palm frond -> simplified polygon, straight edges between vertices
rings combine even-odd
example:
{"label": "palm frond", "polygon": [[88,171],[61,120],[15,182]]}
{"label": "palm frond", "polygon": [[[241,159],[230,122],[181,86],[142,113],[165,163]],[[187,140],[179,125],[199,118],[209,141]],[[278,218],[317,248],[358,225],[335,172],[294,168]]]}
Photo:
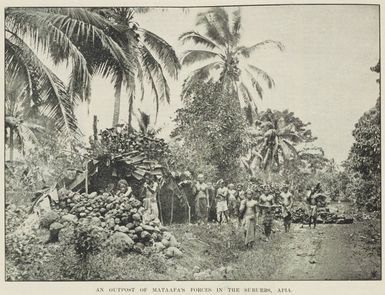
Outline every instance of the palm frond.
{"label": "palm frond", "polygon": [[[8,23],[17,24],[12,26],[15,33],[22,37],[28,37],[37,48],[36,50],[51,51],[54,62],[66,61],[71,57],[73,61],[70,86],[70,90],[78,89],[80,97],[88,96],[90,92],[89,86],[90,74],[82,51],[99,43],[101,48],[108,52],[118,65],[133,75],[134,66],[127,57],[124,51],[115,40],[105,33],[105,30],[120,32],[118,27],[114,26],[101,16],[87,9],[77,8],[48,8],[44,9],[18,8],[7,9],[7,19]],[[83,83],[83,87],[79,86]]]}
{"label": "palm frond", "polygon": [[181,63],[184,65],[188,65],[205,60],[218,57],[220,55],[212,51],[200,50],[186,50],[181,60]]}
{"label": "palm frond", "polygon": [[239,89],[240,93],[246,104],[253,104],[255,110],[257,107],[255,103],[255,101],[248,88],[243,82],[240,82],[239,85]]}
{"label": "palm frond", "polygon": [[38,71],[39,96],[41,97],[42,104],[42,113],[55,120],[56,126],[58,129],[64,131],[66,135],[70,135],[73,132],[79,132],[75,115],[73,111],[74,103],[73,98],[70,97],[64,84],[51,70],[47,68],[35,54],[33,50],[21,39],[15,36],[12,40],[16,43],[12,43],[16,46],[23,52],[22,55],[26,60],[30,67]]}
{"label": "palm frond", "polygon": [[253,45],[249,47],[241,46],[237,48],[237,52],[243,56],[247,58],[256,50],[266,45],[272,45],[276,47],[280,50],[283,51],[285,47],[284,46],[281,42],[272,40],[266,40],[261,42],[260,42]]}
{"label": "palm frond", "polygon": [[172,78],[176,78],[181,67],[179,60],[176,55],[175,51],[172,46],[163,39],[157,35],[151,32],[144,29],[141,29],[144,39],[144,43],[156,53],[159,58],[163,63],[165,68]]}
{"label": "palm frond", "polygon": [[262,163],[263,167],[263,170],[266,170],[267,169],[270,162],[272,161],[269,161],[273,158],[272,151],[271,149],[268,149],[264,155]]}
{"label": "palm frond", "polygon": [[225,9],[226,8],[220,7],[215,7],[210,9],[205,13],[209,15],[213,18],[213,21],[218,28],[219,26],[219,31],[225,39],[227,44],[231,39],[232,41],[232,36],[229,27],[229,18],[228,14]]}
{"label": "palm frond", "polygon": [[247,70],[245,70],[245,71],[248,75],[253,87],[254,87],[258,94],[261,100],[263,97],[263,89],[255,77]]}
{"label": "palm frond", "polygon": [[154,99],[156,104],[156,117],[159,110],[159,102],[162,100],[166,100],[169,104],[170,100],[170,90],[166,79],[163,72],[162,68],[155,58],[154,58],[149,50],[144,46],[142,46],[141,49],[143,70],[146,78],[147,78],[155,95]]}
{"label": "palm frond", "polygon": [[292,123],[287,124],[287,123],[283,121],[284,122],[280,121],[278,125],[279,129],[278,133],[280,136],[284,136],[289,134],[292,133],[295,129],[295,125]]}
{"label": "palm frond", "polygon": [[151,53],[146,46],[142,46],[141,48],[142,52],[142,61],[145,68],[149,69],[152,74],[156,79],[156,83],[159,85],[162,90],[162,92],[160,92],[160,99],[162,100],[166,100],[169,104],[170,100],[170,90],[162,68],[162,67]]}
{"label": "palm frond", "polygon": [[38,97],[33,96],[33,84],[30,70],[26,62],[23,57],[22,51],[15,45],[6,38],[5,41],[5,65],[6,87],[12,87],[6,82],[10,81],[13,84],[17,83],[25,85],[25,89],[29,97],[35,97],[35,103],[38,102]]}
{"label": "palm frond", "polygon": [[206,35],[211,39],[217,44],[221,46],[226,46],[226,45],[228,41],[221,33],[221,29],[212,17],[206,12],[202,13],[199,13],[197,17],[197,21],[196,25],[198,26],[202,25],[205,27],[206,31]]}
{"label": "palm frond", "polygon": [[275,83],[272,77],[267,73],[261,69],[253,65],[249,64],[248,67],[255,72],[260,76],[266,81],[269,88],[272,88],[275,84]]}
{"label": "palm frond", "polygon": [[285,139],[280,139],[280,145],[282,148],[283,153],[287,160],[291,154],[292,155],[295,157],[299,156],[298,155],[298,153],[294,146],[288,141]]}
{"label": "palm frond", "polygon": [[42,96],[44,99],[44,105],[42,111],[47,117],[53,119],[58,130],[62,130],[66,136],[71,136],[74,131],[76,135],[81,133],[80,132],[77,126],[77,121],[74,112],[73,107],[74,107],[71,96],[67,93],[65,85],[62,82],[54,73],[47,68],[44,68],[46,77],[42,81],[42,85],[44,85]]}
{"label": "palm frond", "polygon": [[233,12],[233,21],[231,31],[232,38],[231,42],[233,46],[237,45],[239,43],[240,39],[241,22],[241,18],[240,7]]}
{"label": "palm frond", "polygon": [[196,44],[200,44],[212,49],[216,49],[214,48],[220,49],[218,45],[213,41],[206,37],[202,35],[197,32],[193,31],[188,31],[190,32],[183,33],[179,38],[182,42],[182,44],[184,44],[189,41],[193,41]]}
{"label": "palm frond", "polygon": [[191,73],[185,82],[183,86],[182,93],[182,98],[185,98],[187,95],[190,88],[196,83],[200,81],[204,81],[210,76],[210,72],[215,69],[219,69],[221,65],[220,62],[214,62],[197,69]]}

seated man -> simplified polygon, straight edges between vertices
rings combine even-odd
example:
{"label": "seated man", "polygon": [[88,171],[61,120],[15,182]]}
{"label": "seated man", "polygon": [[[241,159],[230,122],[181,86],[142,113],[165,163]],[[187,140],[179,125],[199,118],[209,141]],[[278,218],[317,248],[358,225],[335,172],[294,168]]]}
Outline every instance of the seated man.
{"label": "seated man", "polygon": [[128,183],[125,179],[122,179],[118,181],[117,188],[116,196],[119,197],[127,197],[131,194],[132,190]]}

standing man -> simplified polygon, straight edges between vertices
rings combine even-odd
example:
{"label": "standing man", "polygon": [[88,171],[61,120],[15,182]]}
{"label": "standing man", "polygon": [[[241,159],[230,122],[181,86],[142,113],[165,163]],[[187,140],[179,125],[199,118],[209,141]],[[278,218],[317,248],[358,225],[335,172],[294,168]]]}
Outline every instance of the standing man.
{"label": "standing man", "polygon": [[270,187],[266,185],[263,193],[260,197],[259,202],[259,206],[261,210],[262,214],[262,221],[264,229],[264,233],[266,237],[265,241],[269,241],[272,230],[272,226],[274,217],[274,197],[272,191]]}
{"label": "standing man", "polygon": [[285,184],[283,188],[283,190],[280,195],[280,200],[282,211],[283,222],[284,224],[285,232],[289,232],[290,228],[292,215],[291,212],[292,207],[293,203],[293,197],[291,193],[287,184]]}
{"label": "standing man", "polygon": [[197,183],[195,185],[195,192],[196,190],[195,199],[195,211],[197,215],[197,218],[198,224],[203,223],[207,223],[208,219],[209,203],[209,199],[208,186],[204,182],[204,178],[203,174],[199,174],[197,179]]}
{"label": "standing man", "polygon": [[215,222],[217,218],[216,209],[216,202],[215,197],[216,199],[215,190],[215,189],[212,183],[210,182],[207,183],[207,188],[209,199],[209,204],[208,217],[208,221],[211,222]]}
{"label": "standing man", "polygon": [[144,222],[154,221],[155,222],[160,223],[159,216],[159,210],[157,200],[158,184],[155,176],[153,175],[147,174],[145,177],[145,182],[143,186],[145,190],[145,197],[143,200],[143,204],[145,211],[144,209],[143,218]]}
{"label": "standing man", "polygon": [[239,207],[238,206],[238,199],[237,192],[235,189],[235,188],[234,184],[230,183],[228,187],[228,209],[229,217],[232,219],[238,216]]}
{"label": "standing man", "polygon": [[242,225],[244,233],[246,247],[252,247],[255,241],[256,237],[256,217],[258,201],[253,200],[252,191],[247,189],[246,195],[246,199],[242,200],[239,210],[239,215],[242,219]]}
{"label": "standing man", "polygon": [[318,214],[318,194],[320,191],[320,184],[318,183],[313,190],[308,190],[306,201],[308,205],[309,215],[309,228],[311,228],[312,223],[314,224],[314,228],[316,227]]}
{"label": "standing man", "polygon": [[226,222],[228,222],[228,207],[227,202],[228,194],[228,190],[222,178],[217,183],[219,187],[217,190],[216,197],[216,202],[217,220],[220,224],[222,223],[224,218],[226,219]]}

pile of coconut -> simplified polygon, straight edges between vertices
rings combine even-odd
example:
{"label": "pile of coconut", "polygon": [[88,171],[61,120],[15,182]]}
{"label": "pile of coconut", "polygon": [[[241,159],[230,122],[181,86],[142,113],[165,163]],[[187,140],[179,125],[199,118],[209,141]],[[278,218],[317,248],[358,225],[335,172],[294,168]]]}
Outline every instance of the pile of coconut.
{"label": "pile of coconut", "polygon": [[54,241],[58,240],[60,236],[59,232],[64,230],[67,225],[76,225],[86,222],[91,223],[103,229],[107,234],[107,241],[110,246],[117,248],[125,252],[135,251],[141,253],[149,253],[145,249],[155,252],[162,252],[168,257],[179,257],[183,254],[179,249],[180,245],[175,238],[160,222],[158,218],[149,219],[144,217],[145,211],[141,201],[135,198],[132,194],[125,196],[108,193],[99,194],[95,192],[88,194],[74,192],[62,189],[59,193],[59,202],[53,206],[52,211],[45,213],[40,222],[41,226],[50,229],[51,235],[50,240]]}

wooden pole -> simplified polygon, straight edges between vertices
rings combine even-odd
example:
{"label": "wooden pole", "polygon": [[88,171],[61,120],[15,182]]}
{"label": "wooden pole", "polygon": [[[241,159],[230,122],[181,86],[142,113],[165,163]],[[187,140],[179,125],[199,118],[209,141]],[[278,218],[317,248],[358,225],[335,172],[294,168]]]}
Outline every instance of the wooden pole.
{"label": "wooden pole", "polygon": [[163,219],[162,205],[161,201],[161,197],[160,190],[158,194],[157,192],[157,201],[159,208],[160,218],[161,224],[164,224]]}
{"label": "wooden pole", "polygon": [[10,129],[9,141],[10,153],[10,161],[13,161],[14,147],[14,130],[11,126],[9,129]]}

